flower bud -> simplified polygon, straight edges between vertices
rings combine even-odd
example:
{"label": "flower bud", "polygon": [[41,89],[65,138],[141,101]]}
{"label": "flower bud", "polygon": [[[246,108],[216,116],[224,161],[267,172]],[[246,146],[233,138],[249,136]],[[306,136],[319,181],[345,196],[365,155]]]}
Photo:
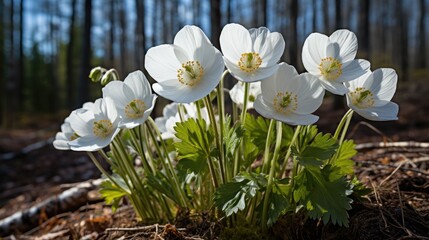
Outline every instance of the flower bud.
{"label": "flower bud", "polygon": [[115,80],[112,72],[110,71],[107,72],[102,76],[101,81],[102,82],[100,82],[102,86],[104,86],[108,84],[109,82]]}
{"label": "flower bud", "polygon": [[94,68],[90,71],[89,77],[91,80],[91,81],[95,82],[99,82],[102,78],[103,74],[105,73],[106,69],[103,68],[99,66]]}

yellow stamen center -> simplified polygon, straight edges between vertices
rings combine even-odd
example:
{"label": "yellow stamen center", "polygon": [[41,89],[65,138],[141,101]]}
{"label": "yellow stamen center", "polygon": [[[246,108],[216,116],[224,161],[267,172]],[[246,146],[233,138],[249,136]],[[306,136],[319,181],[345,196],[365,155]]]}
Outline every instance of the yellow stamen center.
{"label": "yellow stamen center", "polygon": [[297,95],[293,93],[287,91],[285,92],[278,92],[275,97],[273,101],[274,108],[277,112],[284,113],[290,113],[296,111],[298,103],[297,100]]}
{"label": "yellow stamen center", "polygon": [[243,53],[238,63],[238,65],[242,71],[249,72],[247,73],[252,73],[257,70],[260,66],[262,62],[262,60],[259,54],[255,52],[252,52],[248,53]]}
{"label": "yellow stamen center", "polygon": [[350,97],[353,104],[359,108],[364,108],[373,107],[374,105],[374,100],[373,93],[369,90],[366,89],[362,87],[358,87],[353,91],[348,93]]}
{"label": "yellow stamen center", "polygon": [[336,80],[342,73],[342,65],[337,59],[330,57],[326,57],[328,58],[323,58],[320,63],[319,68],[321,75],[325,77],[326,80]]}
{"label": "yellow stamen center", "polygon": [[125,108],[125,115],[129,118],[139,118],[143,116],[146,109],[146,105],[145,105],[144,101],[143,101],[139,99],[133,99]]}
{"label": "yellow stamen center", "polygon": [[197,61],[189,61],[187,62],[182,64],[182,69],[181,67],[178,71],[177,77],[180,83],[181,83],[188,86],[193,86],[197,84],[201,79],[204,74],[204,70],[200,63]]}
{"label": "yellow stamen center", "polygon": [[113,128],[112,122],[106,119],[102,119],[104,120],[94,121],[93,126],[93,133],[98,137],[102,138],[106,138],[112,132]]}

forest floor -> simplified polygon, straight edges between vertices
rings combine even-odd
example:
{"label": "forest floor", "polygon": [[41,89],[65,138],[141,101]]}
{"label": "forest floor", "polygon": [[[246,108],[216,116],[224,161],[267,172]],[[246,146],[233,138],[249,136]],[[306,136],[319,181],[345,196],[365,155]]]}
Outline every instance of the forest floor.
{"label": "forest floor", "polygon": [[[429,100],[429,87],[416,84],[405,88],[399,88],[394,101],[400,104],[399,120],[391,122],[366,122],[355,114],[350,128],[348,138],[352,138],[358,143],[359,153],[353,158],[356,162],[356,176],[373,191],[361,202],[353,202],[353,209],[349,211],[350,219],[350,227],[346,228],[311,220],[301,216],[281,218],[271,230],[270,235],[275,239],[429,239]],[[67,151],[56,151],[49,141],[59,129],[62,120],[56,121],[44,121],[19,129],[0,131],[0,220],[53,198],[85,181],[99,178],[100,174],[85,154]],[[207,215],[191,216],[183,212],[175,223],[167,224],[162,223],[145,226],[137,222],[130,206],[126,204],[114,213],[103,202],[96,188],[90,188],[83,196],[85,201],[77,206],[73,202],[66,212],[56,214],[43,208],[37,215],[37,219],[24,219],[22,226],[14,226],[12,232],[3,229],[0,222],[0,239],[81,239],[216,239],[220,238],[233,239],[233,232],[236,239],[256,239],[260,238],[249,230],[242,232],[230,231],[220,224],[211,222]],[[323,132],[333,132],[336,125],[346,110],[332,110],[330,101],[326,101],[317,114],[321,117],[318,124]],[[36,148],[13,156],[8,153],[18,153],[28,145]],[[30,145],[36,143],[40,145]]]}

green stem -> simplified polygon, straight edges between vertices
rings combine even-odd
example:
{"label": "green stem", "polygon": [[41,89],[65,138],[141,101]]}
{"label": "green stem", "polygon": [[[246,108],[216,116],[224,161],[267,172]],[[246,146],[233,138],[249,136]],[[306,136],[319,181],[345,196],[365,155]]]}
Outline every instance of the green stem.
{"label": "green stem", "polygon": [[241,115],[241,119],[240,119],[243,125],[244,125],[245,121],[245,119],[247,111],[247,106],[249,94],[250,83],[246,82],[244,84],[244,96],[243,107]]}
{"label": "green stem", "polygon": [[282,134],[282,123],[278,120],[276,126],[277,132],[276,143],[274,152],[273,157],[271,160],[270,172],[269,172],[267,188],[264,197],[263,205],[262,218],[262,227],[265,231],[267,228],[267,220],[269,200],[270,194],[272,190],[274,179],[275,170],[281,144]]}
{"label": "green stem", "polygon": [[204,99],[205,104],[208,111],[209,116],[210,120],[210,124],[213,128],[216,141],[216,146],[218,150],[219,148],[220,154],[219,161],[220,167],[221,183],[225,183],[226,182],[225,175],[225,167],[224,150],[222,141],[219,135],[215,116],[212,104],[211,104],[209,96],[206,96]]}
{"label": "green stem", "polygon": [[275,121],[274,119],[271,119],[270,122],[266,139],[266,141],[264,153],[263,164],[262,169],[262,173],[267,173],[267,169],[269,164],[269,158],[271,146],[271,139],[273,134],[273,130]]}
{"label": "green stem", "polygon": [[337,127],[337,128],[334,135],[334,139],[338,139],[340,133],[344,125],[346,120],[347,120],[348,115],[352,113],[354,111],[351,109],[349,109],[344,115],[341,120],[338,126]]}
{"label": "green stem", "polygon": [[[162,139],[161,134],[157,126],[154,121],[150,116],[148,119],[150,124],[152,125],[152,130],[154,130],[161,143],[162,148],[165,154],[166,159],[167,161],[161,159],[162,164],[165,165],[165,162],[167,162],[167,166],[165,166],[166,172],[169,172],[175,186],[173,189],[176,189],[178,196],[181,200],[182,204],[182,207],[190,208],[190,204],[183,189],[181,187],[174,168],[171,161],[164,139]],[[158,144],[156,144],[156,138],[150,128],[149,131],[151,135],[154,142],[154,145],[157,146],[161,158],[162,158],[162,154],[160,149],[159,148]]]}
{"label": "green stem", "polygon": [[227,182],[231,178],[229,168],[229,166],[227,162],[225,162],[225,151],[223,143],[224,133],[225,110],[224,101],[224,89],[223,85],[225,76],[229,73],[225,70],[222,76],[218,86],[217,93],[218,94],[217,99],[218,108],[219,120],[220,127],[219,134],[221,150],[221,158],[224,163],[225,170],[224,168],[224,170],[226,174],[226,180]]}
{"label": "green stem", "polygon": [[295,130],[294,134],[292,138],[285,157],[284,160],[284,162],[280,172],[279,173],[279,178],[281,178],[286,170],[289,159],[292,151],[292,147],[295,143],[298,136],[301,130],[301,125],[298,125]]}
{"label": "green stem", "polygon": [[90,158],[101,173],[106,176],[109,180],[123,191],[130,195],[131,193],[130,191],[125,189],[121,187],[121,185],[116,182],[112,177],[101,165],[96,158],[92,152],[87,152]]}
{"label": "green stem", "polygon": [[353,109],[349,114],[348,116],[342,132],[341,137],[339,141],[339,145],[341,146],[343,142],[348,129],[354,112],[353,113]]}

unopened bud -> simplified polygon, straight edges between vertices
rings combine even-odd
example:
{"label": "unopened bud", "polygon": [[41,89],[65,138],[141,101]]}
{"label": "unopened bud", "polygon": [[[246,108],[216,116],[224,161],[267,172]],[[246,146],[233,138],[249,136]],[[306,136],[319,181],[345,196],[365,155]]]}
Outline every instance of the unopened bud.
{"label": "unopened bud", "polygon": [[104,86],[108,84],[110,82],[114,80],[115,80],[112,72],[110,71],[107,72],[102,76],[101,81],[102,82],[100,82],[102,86]]}
{"label": "unopened bud", "polygon": [[106,69],[103,68],[98,66],[98,67],[93,68],[90,72],[89,77],[90,78],[92,82],[98,82],[102,79],[104,72],[105,74]]}

